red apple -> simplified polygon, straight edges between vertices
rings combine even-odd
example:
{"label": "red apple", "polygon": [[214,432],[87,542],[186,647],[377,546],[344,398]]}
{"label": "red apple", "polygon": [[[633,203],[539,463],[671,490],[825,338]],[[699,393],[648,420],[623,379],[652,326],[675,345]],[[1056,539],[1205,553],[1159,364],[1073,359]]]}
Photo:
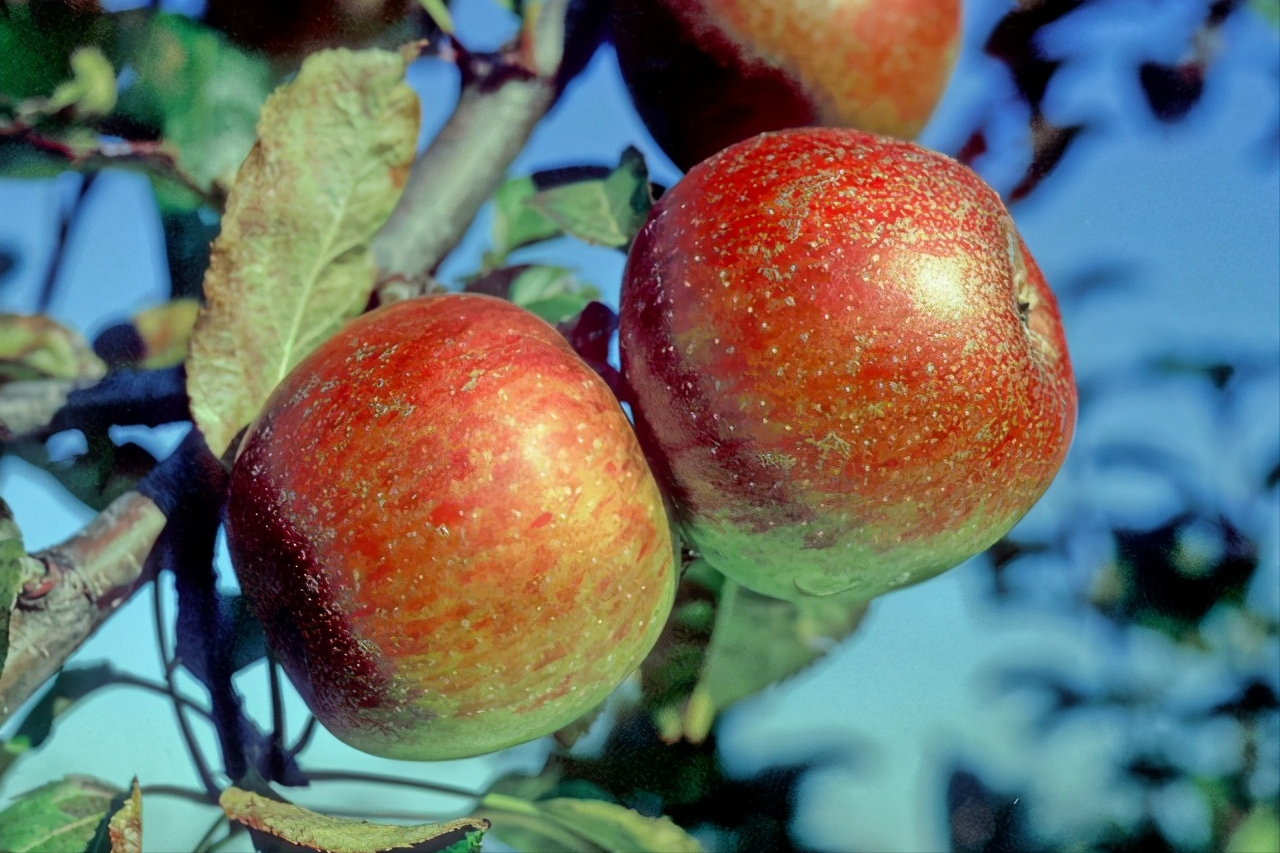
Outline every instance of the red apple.
{"label": "red apple", "polygon": [[623,283],[620,326],[623,370],[633,389],[640,438],[668,490],[689,542],[722,572],[758,592],[784,598],[859,590],[867,597],[938,574],[993,544],[1034,504],[1056,474],[1073,434],[1076,392],[1056,302],[1000,199],[973,172],[953,160],[908,142],[843,129],[802,129],[765,134],[730,148],[693,169],[661,198],[631,249]]}
{"label": "red apple", "polygon": [[275,391],[244,438],[233,469],[226,520],[228,546],[243,591],[264,626],[268,642],[310,708],[330,731],[352,746],[384,757],[428,760],[478,755],[554,732],[596,705],[637,666],[655,642],[672,604],[676,575],[673,544],[660,493],[623,412],[606,384],[585,365],[552,327],[522,309],[488,296],[452,294],[397,302],[353,320],[294,369]]}
{"label": "red apple", "polygon": [[939,102],[955,62],[961,33],[960,0],[614,0],[614,33],[620,67],[635,104],[655,140],[680,168],[685,169],[727,146],[761,132],[805,125],[845,126],[907,138],[917,135]]}

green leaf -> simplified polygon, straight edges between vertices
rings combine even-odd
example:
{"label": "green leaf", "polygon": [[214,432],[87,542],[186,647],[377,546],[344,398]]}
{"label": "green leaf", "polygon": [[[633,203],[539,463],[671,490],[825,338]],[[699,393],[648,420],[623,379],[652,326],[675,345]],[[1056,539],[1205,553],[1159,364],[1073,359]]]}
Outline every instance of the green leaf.
{"label": "green leaf", "polygon": [[130,677],[106,663],[86,666],[69,666],[62,669],[49,687],[21,721],[12,737],[0,743],[0,777],[19,756],[43,745],[51,734],[54,722],[87,695],[107,686],[130,683]]}
{"label": "green leaf", "polygon": [[72,76],[71,56],[77,47],[102,44],[113,38],[115,25],[114,16],[104,15],[91,8],[92,4],[61,2],[7,3],[0,14],[0,92],[14,102],[34,97],[50,95],[57,86]]}
{"label": "green leaf", "polygon": [[628,246],[645,221],[652,205],[645,162],[637,149],[628,146],[617,169],[603,179],[578,182],[540,191],[527,201],[528,205],[560,227],[563,231],[589,243],[624,249]]}
{"label": "green leaf", "polygon": [[204,284],[205,302],[195,326],[187,368],[193,416],[212,450],[220,456],[291,368],[367,304],[376,277],[369,244],[397,201],[414,154],[419,122],[418,98],[404,82],[405,59],[397,52],[334,50],[310,55],[293,81],[274,92],[263,108],[258,142],[241,167],[227,205]]}
{"label": "green leaf", "polygon": [[1250,7],[1261,16],[1275,29],[1280,29],[1280,0],[1250,0]]}
{"label": "green leaf", "polygon": [[[9,631],[11,615],[24,578],[23,566],[26,558],[26,553],[20,533],[9,506],[0,497],[0,673],[3,672],[9,648]],[[0,774],[5,766],[4,756],[0,752]]]}
{"label": "green leaf", "polygon": [[1280,849],[1280,816],[1273,805],[1265,804],[1257,804],[1238,824],[1228,840],[1225,849],[1225,853],[1258,853]]}
{"label": "green leaf", "polygon": [[597,288],[577,282],[570,269],[554,266],[531,266],[524,270],[511,282],[507,299],[553,324],[559,323],[577,316],[588,303],[601,297]]}
{"label": "green leaf", "polygon": [[[701,559],[689,566],[670,626],[654,653],[642,666],[645,693],[657,727],[666,741],[686,740],[699,744],[707,737],[718,714],[735,703],[804,670],[856,629],[867,610],[864,599],[850,594],[811,598],[799,604],[759,595],[712,571]],[[706,596],[714,591],[714,601]]]}
{"label": "green leaf", "polygon": [[66,109],[73,109],[79,117],[104,116],[112,110],[116,102],[116,78],[113,66],[99,48],[92,46],[78,47],[69,58],[73,78],[62,83],[57,87],[43,106],[44,111],[51,114]]}
{"label": "green leaf", "polygon": [[106,374],[107,368],[80,333],[66,327],[43,315],[0,314],[0,382],[44,378],[75,379],[96,379]]}
{"label": "green leaf", "polygon": [[121,792],[107,783],[84,776],[69,776],[20,795],[16,801],[0,814],[0,849],[9,853],[61,853],[84,850],[93,839],[97,828],[110,808],[112,800]]}
{"label": "green leaf", "polygon": [[218,801],[228,818],[242,824],[255,833],[255,842],[263,836],[293,845],[326,853],[375,853],[379,851],[404,850],[414,853],[479,853],[481,840],[490,826],[484,819],[468,818],[439,823],[406,826],[380,824],[319,814],[289,803],[235,787],[224,790]]}
{"label": "green leaf", "polygon": [[560,236],[563,232],[560,226],[546,215],[528,204],[538,191],[535,179],[526,176],[509,180],[502,184],[494,194],[491,239],[493,248],[486,261],[487,266],[500,266],[511,251],[523,246]]}
{"label": "green leaf", "polygon": [[480,813],[491,820],[493,834],[522,853],[702,853],[701,845],[668,818],[649,818],[622,806],[601,800],[569,798],[565,797],[531,802],[502,794],[489,794],[482,800]]}
{"label": "green leaf", "polygon": [[130,57],[137,76],[121,98],[121,112],[139,121],[160,127],[165,140],[174,147],[180,168],[205,190],[229,187],[237,170],[255,142],[255,124],[272,84],[269,66],[263,57],[240,50],[215,31],[179,14],[155,14],[146,34]]}

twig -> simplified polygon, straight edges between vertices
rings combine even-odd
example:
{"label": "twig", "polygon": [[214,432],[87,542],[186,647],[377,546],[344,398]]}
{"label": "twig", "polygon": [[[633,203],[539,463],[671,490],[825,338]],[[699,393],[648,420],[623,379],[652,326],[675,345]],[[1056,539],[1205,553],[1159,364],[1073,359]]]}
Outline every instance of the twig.
{"label": "twig", "polygon": [[46,312],[51,304],[61,270],[71,232],[84,209],[86,200],[94,185],[97,175],[91,172],[83,175],[75,197],[71,204],[71,208],[62,215],[52,251],[52,255],[37,300],[37,310],[42,313]]}
{"label": "twig", "polygon": [[288,749],[286,754],[290,757],[296,758],[309,744],[314,735],[317,730],[318,724],[318,719],[313,715],[309,715],[302,731],[295,743]]}
{"label": "twig", "polygon": [[158,651],[163,668],[167,692],[174,700],[173,707],[180,732],[199,778],[207,796],[216,802],[218,794],[218,788],[187,719],[183,707],[177,700],[178,695],[175,676],[176,664],[165,633],[167,622],[163,609],[160,586],[157,582],[153,587],[153,609],[154,625]]}
{"label": "twig", "polygon": [[478,800],[485,794],[460,788],[428,782],[419,779],[353,771],[325,771],[307,770],[306,775],[311,782],[363,782],[407,787],[442,794]]}

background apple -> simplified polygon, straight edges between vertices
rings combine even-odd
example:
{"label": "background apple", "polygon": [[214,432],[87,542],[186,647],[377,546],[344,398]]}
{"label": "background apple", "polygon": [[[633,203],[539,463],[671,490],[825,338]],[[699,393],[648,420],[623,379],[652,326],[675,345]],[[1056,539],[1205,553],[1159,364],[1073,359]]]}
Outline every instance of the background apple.
{"label": "background apple", "polygon": [[339,738],[367,752],[398,758],[443,759],[481,754],[550,733],[595,706],[636,666],[653,645],[670,609],[676,577],[673,546],[660,494],[624,414],[606,384],[581,361],[552,326],[496,297],[453,294],[398,302],[354,320],[299,365],[279,386],[244,440],[232,473],[227,519],[228,543],[239,580],[265,629],[271,647],[316,716]]}
{"label": "background apple", "polygon": [[781,597],[860,590],[867,597],[938,574],[996,542],[1044,492],[1063,459],[1073,430],[1076,395],[1056,303],[997,195],[960,163],[912,144],[848,129],[802,129],[766,134],[732,147],[696,167],[660,199],[630,252],[623,285],[620,326],[623,370],[633,388],[640,436],[671,493],[689,540],[715,567],[755,591]]}
{"label": "background apple", "polygon": [[941,97],[957,56],[961,27],[960,0],[619,0],[615,0],[614,32],[620,66],[635,106],[657,142],[682,170],[733,143],[765,131],[813,124],[851,127],[908,138],[920,132]]}

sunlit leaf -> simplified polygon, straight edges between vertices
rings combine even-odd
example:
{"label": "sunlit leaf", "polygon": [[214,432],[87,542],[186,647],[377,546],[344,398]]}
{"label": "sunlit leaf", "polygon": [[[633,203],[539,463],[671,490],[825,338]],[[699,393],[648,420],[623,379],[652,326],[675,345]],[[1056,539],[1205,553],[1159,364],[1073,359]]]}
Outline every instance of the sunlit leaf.
{"label": "sunlit leaf", "polygon": [[1225,853],[1253,853],[1280,849],[1280,817],[1274,805],[1260,803],[1253,808],[1236,826],[1225,846]]}
{"label": "sunlit leaf", "polygon": [[84,850],[94,837],[97,828],[110,808],[112,800],[121,792],[105,782],[81,776],[68,776],[63,779],[19,795],[14,803],[0,813],[0,849],[9,853],[61,853]]}
{"label": "sunlit leaf", "polygon": [[112,16],[99,14],[88,4],[61,2],[9,3],[0,14],[0,92],[15,101],[37,96],[46,96],[73,74],[70,59],[75,48],[98,43],[110,38],[114,27]]}
{"label": "sunlit leaf", "polygon": [[80,117],[102,116],[110,112],[116,103],[116,79],[114,67],[101,50],[93,46],[84,46],[73,51],[70,58],[72,77],[58,86],[50,96],[43,108],[50,113],[70,108]]}
{"label": "sunlit leaf", "polygon": [[511,283],[507,299],[553,324],[559,323],[578,315],[588,303],[601,297],[597,288],[578,282],[568,268],[538,265],[529,267],[518,274]]}
{"label": "sunlit leaf", "polygon": [[527,203],[566,232],[586,242],[616,248],[626,248],[645,221],[652,203],[649,190],[647,169],[642,156],[636,149],[629,147],[624,153],[619,166],[605,178],[573,183],[537,192]]}
{"label": "sunlit leaf", "polygon": [[195,298],[181,298],[168,301],[144,310],[133,316],[132,323],[144,345],[144,354],[137,366],[143,369],[154,369],[173,366],[180,363],[185,359],[200,304]]}
{"label": "sunlit leaf", "polygon": [[0,314],[0,382],[42,378],[77,379],[97,379],[106,373],[106,366],[79,332],[68,328],[43,315]]}
{"label": "sunlit leaf", "polygon": [[221,793],[219,802],[228,818],[250,828],[257,839],[264,835],[305,849],[333,853],[375,853],[395,850],[410,853],[477,853],[488,823],[482,819],[466,818],[440,823],[413,825],[390,825],[323,815],[286,802],[232,786]]}
{"label": "sunlit leaf", "polygon": [[261,107],[271,88],[271,74],[265,59],[235,47],[220,34],[182,15],[161,13],[152,17],[148,32],[131,58],[136,76],[121,98],[121,111],[135,119],[160,127],[164,139],[175,148],[180,166],[201,188],[229,187],[237,169],[255,142],[255,127]]}
{"label": "sunlit leaf", "polygon": [[221,456],[237,432],[251,420],[276,384],[294,365],[366,305],[375,283],[369,242],[396,203],[413,156],[419,121],[418,98],[404,82],[405,59],[395,52],[333,50],[310,55],[293,81],[275,92],[263,108],[257,144],[241,168],[228,202],[204,284],[206,301],[195,326],[187,368],[193,415],[212,450]]}
{"label": "sunlit leaf", "polygon": [[[26,554],[21,535],[8,504],[0,497],[0,673],[3,671],[8,652],[10,619],[12,610],[23,581],[23,565]],[[0,774],[6,762],[0,754]]]}
{"label": "sunlit leaf", "polygon": [[480,812],[493,823],[493,834],[522,853],[701,853],[703,848],[690,836],[667,817],[649,818],[623,806],[601,800],[563,797],[532,802],[501,794],[489,794],[482,800]]}

